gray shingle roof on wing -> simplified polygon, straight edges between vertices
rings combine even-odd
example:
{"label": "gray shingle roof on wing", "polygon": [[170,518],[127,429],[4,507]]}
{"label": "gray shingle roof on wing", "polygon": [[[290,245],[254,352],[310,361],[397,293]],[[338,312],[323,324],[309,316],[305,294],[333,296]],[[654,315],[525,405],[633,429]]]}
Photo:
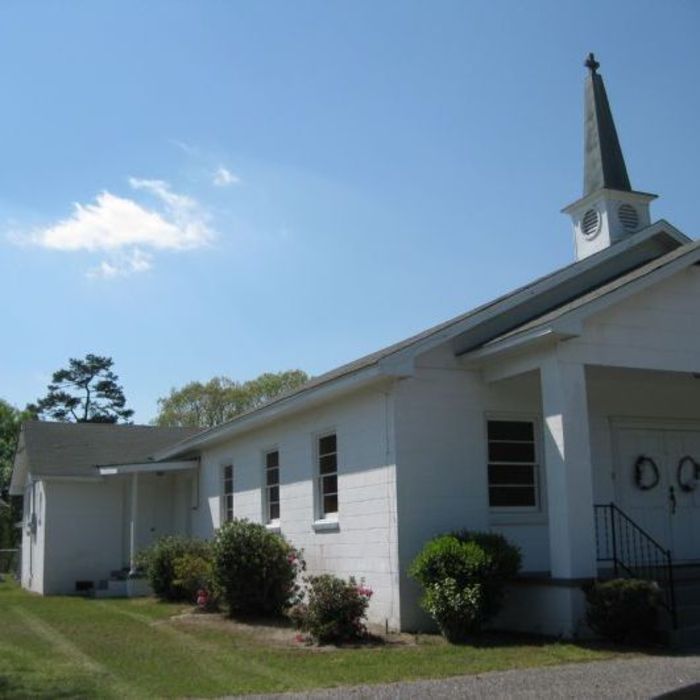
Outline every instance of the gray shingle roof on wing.
{"label": "gray shingle roof on wing", "polygon": [[95,465],[102,464],[146,461],[158,450],[200,432],[199,428],[179,428],[93,423],[66,423],[29,421],[23,424],[25,450],[30,472],[35,474],[49,476],[96,476]]}

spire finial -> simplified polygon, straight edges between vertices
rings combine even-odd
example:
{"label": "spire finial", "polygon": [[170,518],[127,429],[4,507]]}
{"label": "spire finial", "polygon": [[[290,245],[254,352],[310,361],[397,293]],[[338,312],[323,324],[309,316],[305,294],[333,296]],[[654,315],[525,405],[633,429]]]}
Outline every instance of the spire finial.
{"label": "spire finial", "polygon": [[594,55],[591,51],[588,55],[587,59],[584,64],[588,68],[589,68],[592,74],[596,74],[597,70],[600,65],[598,61],[597,62]]}

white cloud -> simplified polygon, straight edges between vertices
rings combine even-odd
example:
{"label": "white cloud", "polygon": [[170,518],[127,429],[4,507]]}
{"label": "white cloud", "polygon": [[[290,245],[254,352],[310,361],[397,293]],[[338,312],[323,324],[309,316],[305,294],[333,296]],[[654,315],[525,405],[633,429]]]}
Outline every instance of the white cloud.
{"label": "white cloud", "polygon": [[213,175],[212,181],[215,186],[222,187],[240,183],[240,178],[223,166],[219,166]]}
{"label": "white cloud", "polygon": [[108,279],[127,276],[134,273],[147,271],[151,269],[152,265],[152,256],[138,249],[134,250],[124,255],[113,256],[111,260],[104,260],[97,266],[87,271],[86,276],[90,278],[99,278]]}
{"label": "white cloud", "polygon": [[90,277],[113,278],[148,270],[152,267],[153,251],[180,251],[193,249],[208,245],[216,236],[208,221],[208,217],[196,200],[189,196],[174,192],[166,181],[129,178],[131,189],[151,195],[156,201],[156,207],[148,207],[130,198],[123,197],[104,191],[97,195],[94,202],[86,204],[75,203],[71,216],[18,238],[23,242],[57,251],[83,251],[108,253],[109,257],[87,273]]}

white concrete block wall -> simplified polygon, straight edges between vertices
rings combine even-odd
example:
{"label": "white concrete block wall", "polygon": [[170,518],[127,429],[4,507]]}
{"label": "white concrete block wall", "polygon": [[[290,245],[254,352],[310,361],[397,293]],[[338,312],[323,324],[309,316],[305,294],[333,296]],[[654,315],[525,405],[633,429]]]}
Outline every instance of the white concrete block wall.
{"label": "white concrete block wall", "polygon": [[[395,464],[393,441],[392,401],[390,387],[362,390],[336,402],[272,423],[264,429],[242,435],[203,453],[200,470],[200,507],[193,515],[193,534],[210,539],[220,524],[221,467],[229,463],[234,464],[234,516],[263,522],[264,453],[273,449],[279,450],[280,468],[281,533],[297,547],[303,549],[309,573],[331,573],[342,577],[355,576],[374,590],[369,612],[369,622],[398,628],[399,620]],[[339,486],[338,531],[318,531],[313,528],[317,513],[315,500],[316,442],[319,436],[329,432],[337,434]]]}
{"label": "white concrete block wall", "polygon": [[46,481],[47,507],[45,525],[46,545],[44,555],[44,593],[50,595],[74,593],[76,580],[96,581],[108,578],[111,571],[120,567],[124,557],[122,532],[123,512],[122,482],[118,479],[99,482],[62,481]]}
{"label": "white concrete block wall", "polygon": [[[491,512],[488,505],[486,422],[488,417],[531,417],[538,421],[540,413],[539,379],[536,373],[493,384],[485,384],[478,372],[465,370],[458,366],[447,348],[435,351],[420,359],[415,377],[401,380],[396,389],[397,486],[399,526],[399,557],[401,576],[402,628],[409,629],[427,626],[428,622],[418,607],[419,588],[406,574],[407,568],[428,539],[438,534],[457,529],[488,530],[502,533],[522,548],[525,570],[547,571],[549,565],[546,505],[543,499],[541,513],[514,515]],[[541,494],[544,494],[544,469],[541,468]]]}

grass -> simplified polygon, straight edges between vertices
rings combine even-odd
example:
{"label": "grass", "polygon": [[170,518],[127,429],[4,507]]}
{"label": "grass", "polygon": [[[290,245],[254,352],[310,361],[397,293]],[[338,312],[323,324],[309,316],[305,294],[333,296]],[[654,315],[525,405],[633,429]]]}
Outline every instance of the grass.
{"label": "grass", "polygon": [[96,600],[68,597],[44,598],[27,593],[8,581],[0,584],[0,698],[110,698],[207,697],[234,694],[298,691],[330,686],[398,681],[479,673],[489,671],[599,660],[613,656],[616,652],[584,645],[522,638],[494,637],[478,647],[452,646],[431,635],[420,636],[416,644],[390,645],[368,648],[319,650],[272,643],[229,624],[185,624],[175,616],[188,609],[181,605],[160,603],[150,599]]}

